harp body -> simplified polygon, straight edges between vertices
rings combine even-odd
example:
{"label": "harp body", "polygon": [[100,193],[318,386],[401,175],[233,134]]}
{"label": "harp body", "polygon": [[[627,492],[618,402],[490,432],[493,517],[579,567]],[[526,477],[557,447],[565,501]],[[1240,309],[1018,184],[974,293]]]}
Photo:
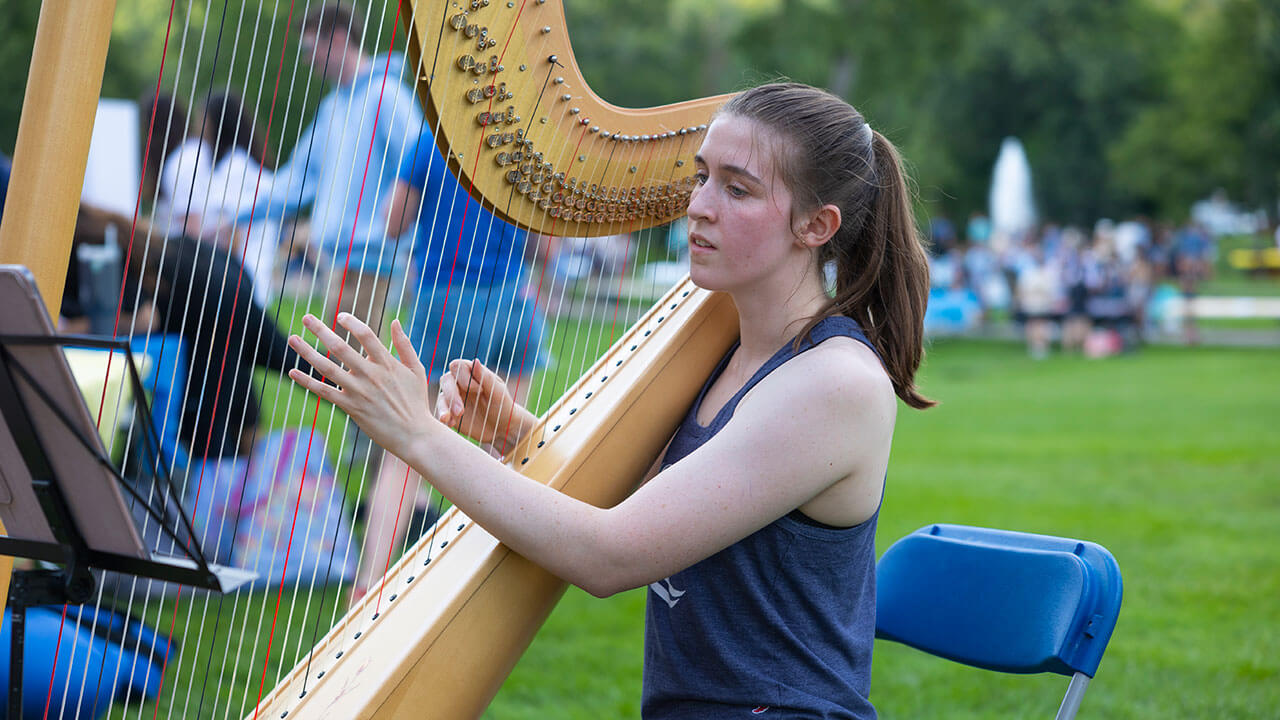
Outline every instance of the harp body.
{"label": "harp body", "polygon": [[601,235],[667,222],[683,215],[694,182],[693,159],[713,111],[730,96],[717,96],[649,109],[623,109],[604,101],[587,86],[571,50],[561,3],[542,0],[478,2],[402,0],[402,13],[411,18],[408,50],[420,72],[418,87],[431,124],[438,122],[442,137],[437,138],[450,167],[483,203],[502,217],[537,232],[574,237]]}
{"label": "harp body", "polygon": [[[509,222],[547,236],[587,237],[639,230],[683,216],[693,181],[693,158],[712,113],[725,96],[651,109],[624,109],[603,101],[588,88],[573,57],[561,7],[555,0],[402,0],[401,11],[411,68],[416,68],[417,89],[441,152],[472,197]],[[262,679],[267,689],[247,718],[466,717],[480,715],[563,591],[565,583],[511,551],[456,510],[449,510],[390,570],[376,588],[354,605],[288,673]],[[540,420],[540,424],[507,459],[523,473],[584,501],[607,507],[623,499],[664,446],[707,375],[737,336],[737,313],[728,297],[696,288],[686,279],[662,297]],[[99,87],[113,4],[93,3],[99,22],[86,21],[85,10],[67,0],[46,0],[15,162],[11,199],[0,238],[0,261],[30,264],[48,301],[59,298]],[[65,126],[47,119],[60,115],[77,118],[84,141],[60,142]],[[58,176],[56,193],[21,175],[43,165]],[[81,85],[67,91],[61,74],[48,72],[72,61]]]}
{"label": "harp body", "polygon": [[[260,708],[257,717],[376,718],[417,717],[458,718],[479,716],[564,590],[564,582],[513,552],[453,508],[386,576],[380,599],[372,591],[315,649],[314,660],[302,661]],[[522,472],[589,503],[607,507],[621,501],[663,447],[707,375],[736,336],[737,314],[728,297],[698,289],[687,282],[678,285],[626,335],[548,412],[528,438],[547,437],[542,449],[524,441],[511,457]],[[314,674],[328,668],[340,679],[315,685]],[[301,693],[309,673],[314,689]]]}

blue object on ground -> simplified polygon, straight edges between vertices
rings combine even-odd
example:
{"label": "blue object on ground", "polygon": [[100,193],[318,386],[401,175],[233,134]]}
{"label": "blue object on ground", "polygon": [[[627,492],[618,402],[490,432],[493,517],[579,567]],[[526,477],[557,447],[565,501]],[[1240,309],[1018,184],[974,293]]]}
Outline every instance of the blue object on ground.
{"label": "blue object on ground", "polygon": [[[23,669],[23,715],[28,718],[45,717],[46,701],[49,709],[48,717],[70,717],[91,718],[103,716],[114,701],[129,699],[133,702],[154,698],[160,690],[164,664],[174,648],[169,641],[135,619],[111,609],[74,606],[68,608],[65,623],[60,606],[38,606],[27,609]],[[8,652],[11,628],[10,612],[6,608],[0,638],[0,681],[7,690],[10,660]],[[0,718],[8,715],[6,702],[0,706]]]}

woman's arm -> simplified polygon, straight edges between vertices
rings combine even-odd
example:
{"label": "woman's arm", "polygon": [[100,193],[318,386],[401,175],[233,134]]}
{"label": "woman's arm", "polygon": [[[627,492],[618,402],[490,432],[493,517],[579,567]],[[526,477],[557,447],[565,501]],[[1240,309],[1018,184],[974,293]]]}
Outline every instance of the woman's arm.
{"label": "woman's arm", "polygon": [[605,510],[574,499],[506,467],[435,420],[421,401],[426,385],[425,372],[398,323],[393,324],[393,340],[401,358],[394,358],[368,327],[345,315],[338,322],[365,345],[366,358],[309,315],[305,325],[328,347],[337,362],[326,359],[294,335],[291,345],[339,387],[292,372],[296,382],[344,409],[380,445],[406,461],[469,516],[509,546],[564,579],[600,597],[665,577],[719,551],[790,511],[847,484],[852,491],[837,494],[849,525],[871,515],[878,503],[896,406],[889,382],[877,365],[870,371],[864,361],[849,371],[850,348],[813,349],[773,373],[744,398],[728,425],[694,453],[661,472],[619,505]]}

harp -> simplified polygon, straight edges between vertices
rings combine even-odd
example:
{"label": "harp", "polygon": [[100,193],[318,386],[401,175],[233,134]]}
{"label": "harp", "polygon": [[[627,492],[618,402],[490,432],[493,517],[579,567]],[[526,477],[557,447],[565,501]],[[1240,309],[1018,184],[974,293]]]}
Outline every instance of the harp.
{"label": "harp", "polygon": [[[474,202],[511,224],[543,236],[584,238],[640,232],[681,217],[692,185],[692,157],[722,96],[641,111],[612,106],[588,89],[571,50],[558,0],[402,0],[391,35],[373,43],[407,55],[405,82],[414,84],[440,157]],[[236,597],[239,635],[187,636],[185,650],[199,660],[171,659],[167,676],[234,664],[235,697],[223,698],[201,677],[199,706],[192,692],[180,703],[165,695],[193,678],[173,676],[154,701],[157,715],[316,718],[397,717],[405,713],[450,718],[480,715],[563,591],[564,583],[512,552],[451,508],[386,571],[376,588],[341,614],[333,586],[290,592],[296,603],[316,602],[330,619],[299,628],[268,629],[253,613],[280,615],[283,582],[256,599]],[[608,331],[605,350],[572,350],[585,372],[542,415],[538,426],[505,459],[527,474],[592,503],[606,505],[621,500],[660,451],[711,368],[737,336],[736,314],[729,298],[700,290],[684,279],[660,295],[659,302],[623,332]],[[111,4],[45,0],[14,166],[14,179],[0,237],[0,261],[30,265],[49,303],[58,299],[71,237],[113,9]],[[285,41],[276,56],[263,52],[262,73],[276,73],[276,87],[307,71]],[[171,594],[158,602],[145,598],[138,613],[164,626],[181,604]],[[443,224],[445,230],[417,240],[448,245],[480,231]],[[134,230],[132,252],[164,252],[168,240]],[[616,277],[596,280],[597,289],[635,283],[620,269]],[[179,590],[191,634],[202,632],[189,607]],[[392,162],[362,147],[366,173],[371,162]],[[144,122],[162,123],[152,108],[144,108]],[[604,311],[618,325],[617,304]],[[277,108],[265,100],[259,115]],[[368,17],[368,2],[354,3]],[[611,291],[614,304],[626,293]]]}

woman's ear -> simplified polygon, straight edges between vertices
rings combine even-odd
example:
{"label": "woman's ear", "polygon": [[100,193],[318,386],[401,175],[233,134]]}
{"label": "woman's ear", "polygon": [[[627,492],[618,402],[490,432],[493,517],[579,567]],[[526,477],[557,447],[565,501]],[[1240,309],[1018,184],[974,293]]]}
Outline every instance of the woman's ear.
{"label": "woman's ear", "polygon": [[839,207],[833,204],[827,204],[820,207],[810,215],[808,221],[797,227],[796,231],[797,243],[808,248],[816,248],[828,242],[840,228],[842,219]]}

